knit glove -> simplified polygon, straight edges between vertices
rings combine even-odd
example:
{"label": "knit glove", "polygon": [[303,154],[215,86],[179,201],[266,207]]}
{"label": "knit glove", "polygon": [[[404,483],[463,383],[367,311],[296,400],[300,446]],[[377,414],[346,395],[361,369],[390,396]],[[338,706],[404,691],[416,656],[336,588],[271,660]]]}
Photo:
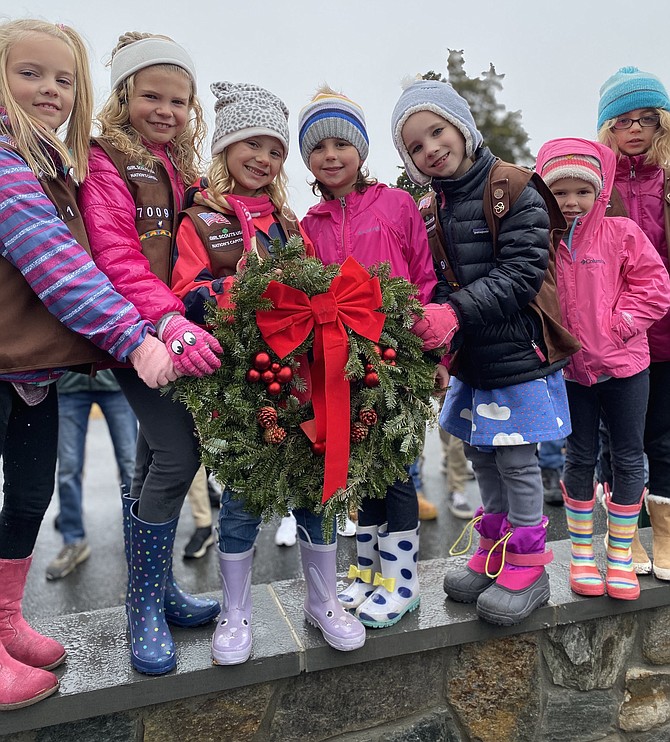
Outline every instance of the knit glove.
{"label": "knit glove", "polygon": [[214,353],[222,354],[222,349],[218,341],[209,333],[180,315],[176,314],[170,317],[162,326],[159,331],[159,337],[164,343],[175,367],[180,374],[201,377],[212,373],[220,367],[221,363]]}
{"label": "knit glove", "polygon": [[151,388],[156,388],[164,386],[178,378],[179,374],[169,356],[166,346],[154,336],[147,334],[141,344],[129,354],[128,359],[144,383]]}
{"label": "knit glove", "polygon": [[424,305],[424,316],[416,321],[411,329],[413,333],[424,340],[423,349],[425,351],[445,346],[448,350],[454,335],[459,328],[459,322],[455,312],[450,304],[431,304]]}

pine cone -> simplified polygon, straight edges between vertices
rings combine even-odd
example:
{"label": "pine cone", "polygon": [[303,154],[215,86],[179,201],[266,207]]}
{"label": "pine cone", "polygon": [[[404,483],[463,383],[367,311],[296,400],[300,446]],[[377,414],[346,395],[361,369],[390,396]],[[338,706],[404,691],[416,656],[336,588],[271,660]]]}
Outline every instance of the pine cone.
{"label": "pine cone", "polygon": [[272,407],[266,406],[259,409],[256,416],[258,422],[262,428],[269,429],[277,425],[277,411]]}
{"label": "pine cone", "polygon": [[286,431],[283,427],[275,426],[265,430],[263,434],[263,438],[266,443],[273,444],[279,444],[284,441],[287,435]]}
{"label": "pine cone", "polygon": [[359,443],[363,441],[368,435],[368,427],[364,424],[360,422],[354,422],[351,428],[351,441],[354,443]]}
{"label": "pine cone", "polygon": [[367,426],[372,426],[376,424],[378,420],[377,412],[373,409],[369,408],[367,409],[361,409],[358,416],[360,421]]}

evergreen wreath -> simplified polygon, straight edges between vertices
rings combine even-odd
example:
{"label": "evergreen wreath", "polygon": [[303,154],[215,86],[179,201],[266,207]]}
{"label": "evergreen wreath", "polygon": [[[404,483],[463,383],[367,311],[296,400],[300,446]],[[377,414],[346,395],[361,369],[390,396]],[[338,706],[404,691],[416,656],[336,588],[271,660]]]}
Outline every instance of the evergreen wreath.
{"label": "evergreen wreath", "polygon": [[256,311],[272,309],[272,302],[262,296],[272,280],[300,290],[309,297],[325,293],[341,270],[339,265],[324,266],[317,258],[307,257],[301,237],[293,237],[283,246],[275,240],[271,256],[261,260],[252,252],[231,291],[232,309],[208,308],[210,329],[224,349],[221,367],[213,374],[202,378],[184,377],[177,381],[177,394],[193,415],[201,443],[203,463],[214,472],[216,479],[245,501],[248,510],[268,520],[277,515],[286,515],[289,509],[304,507],[324,516],[324,534],[331,532],[334,519],[358,508],[363,496],[384,497],[387,487],[395,481],[408,479],[406,469],[422,452],[427,421],[435,420],[430,398],[434,388],[434,368],[440,354],[421,352],[422,341],[410,331],[415,316],[423,313],[414,286],[403,278],[391,278],[388,262],[368,269],[368,277],[378,277],[382,300],[381,312],[386,315],[378,344],[346,327],[349,347],[345,373],[350,392],[350,450],[346,485],[322,504],[324,481],[324,443],[310,440],[299,426],[314,417],[312,402],[297,399],[307,388],[299,369],[313,353],[314,331],[292,352],[280,359],[264,340],[256,321]]}

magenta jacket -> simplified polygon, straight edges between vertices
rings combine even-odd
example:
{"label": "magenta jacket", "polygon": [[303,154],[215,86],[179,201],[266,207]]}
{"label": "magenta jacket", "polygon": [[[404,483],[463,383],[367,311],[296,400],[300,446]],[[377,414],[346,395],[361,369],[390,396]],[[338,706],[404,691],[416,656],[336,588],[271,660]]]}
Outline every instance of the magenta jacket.
{"label": "magenta jacket", "polygon": [[424,304],[430,302],[436,283],[436,277],[424,223],[411,196],[405,191],[377,183],[367,188],[364,193],[353,192],[341,199],[322,201],[309,209],[301,224],[314,246],[317,256],[325,264],[341,264],[351,255],[365,267],[388,261],[391,266],[391,275],[405,278],[418,287],[418,299]]}
{"label": "magenta jacket", "polygon": [[[664,202],[665,173],[663,169],[654,165],[645,164],[645,155],[633,156],[620,156],[617,163],[614,184],[623,201],[629,216],[641,227],[656,249],[667,270],[669,269],[667,236],[665,230],[664,209],[668,207]],[[655,322],[648,330],[648,337],[652,361],[670,361],[670,313],[666,313],[664,317]]]}
{"label": "magenta jacket", "polygon": [[648,367],[650,359],[646,330],[670,309],[670,279],[658,253],[638,225],[629,218],[604,216],[612,189],[616,164],[613,152],[604,145],[587,140],[567,138],[549,141],[539,150],[536,169],[539,173],[549,159],[568,154],[582,154],[597,158],[603,171],[604,186],[591,211],[573,224],[561,243],[556,256],[557,287],[565,326],[582,344],[582,349],[572,356],[564,372],[566,377],[589,387],[603,377],[627,378]]}
{"label": "magenta jacket", "polygon": [[[104,151],[93,143],[89,158],[89,174],[79,188],[78,203],[89,239],[92,255],[96,264],[108,277],[118,292],[135,305],[142,317],[156,324],[166,313],[173,312],[184,314],[184,305],[163,281],[151,272],[148,259],[143,255],[135,224],[135,204],[124,182],[115,166]],[[154,149],[155,154],[159,155],[166,166],[180,204],[183,198],[184,187],[163,149]]]}

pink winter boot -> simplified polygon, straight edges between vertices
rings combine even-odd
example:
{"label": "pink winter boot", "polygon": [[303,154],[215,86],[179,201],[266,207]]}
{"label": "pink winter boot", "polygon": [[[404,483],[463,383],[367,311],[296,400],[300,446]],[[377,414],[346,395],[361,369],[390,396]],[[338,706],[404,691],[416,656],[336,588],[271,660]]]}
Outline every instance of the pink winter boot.
{"label": "pink winter boot", "polygon": [[59,681],[53,673],[37,668],[31,667],[21,663],[10,656],[0,641],[0,711],[7,711],[22,708],[36,703],[52,694],[58,689]]}
{"label": "pink winter boot", "polygon": [[[468,562],[466,566],[449,570],[445,576],[443,586],[445,591],[449,597],[458,602],[471,603],[476,601],[481,593],[493,584],[494,578],[486,575],[486,563],[489,559],[489,571],[496,573],[501,567],[501,549],[491,552],[501,535],[502,526],[506,519],[507,513],[485,513],[481,506],[476,512],[472,520],[466,524],[461,535],[449,551],[450,555],[455,556],[466,553],[470,547],[473,529],[479,533],[479,543],[477,549]],[[464,550],[458,551],[456,546],[470,529],[470,539]]]}
{"label": "pink winter boot", "polygon": [[66,654],[64,647],[53,639],[43,636],[31,628],[22,616],[21,605],[28,571],[30,567],[32,556],[21,559],[0,559],[0,640],[9,655],[25,665],[49,670],[58,666],[65,660]]}

